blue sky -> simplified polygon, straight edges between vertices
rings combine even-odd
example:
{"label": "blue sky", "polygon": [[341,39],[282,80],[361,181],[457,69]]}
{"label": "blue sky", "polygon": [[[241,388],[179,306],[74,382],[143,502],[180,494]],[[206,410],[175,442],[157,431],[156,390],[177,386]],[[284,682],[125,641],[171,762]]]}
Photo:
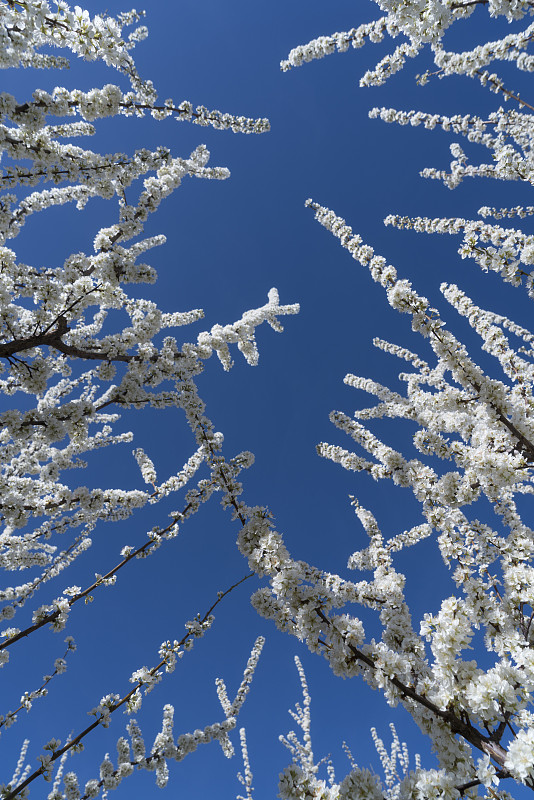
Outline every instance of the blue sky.
{"label": "blue sky", "polygon": [[[267,328],[259,332],[260,365],[251,369],[236,351],[234,368],[229,374],[212,358],[198,383],[209,415],[224,436],[228,457],[246,448],[256,454],[256,465],[244,475],[246,502],[269,506],[293,556],[346,575],[346,558],[366,540],[347,498],[350,493],[375,512],[385,534],[393,535],[421,521],[418,505],[406,491],[350,474],[314,454],[319,440],[351,446],[327,420],[333,408],[349,413],[369,400],[341,383],[347,371],[393,385],[402,366],[370,345],[376,335],[425,352],[406,320],[389,308],[381,290],[303,207],[307,196],[332,208],[440,308],[439,282],[456,282],[479,303],[529,324],[527,297],[457,256],[457,240],[396,231],[381,224],[387,214],[472,217],[480,206],[530,203],[526,188],[477,180],[464,183],[454,191],[418,177],[424,166],[448,167],[453,136],[368,120],[366,111],[376,105],[445,113],[487,112],[500,102],[469,79],[450,79],[418,88],[413,78],[430,64],[425,55],[379,89],[359,89],[358,78],[392,47],[370,45],[281,74],[278,65],[291,48],[317,36],[347,29],[378,16],[377,5],[346,0],[274,0],[260,3],[181,0],[147,9],[148,39],[135,50],[138,71],[154,81],[160,96],[272,121],[270,134],[244,136],[171,121],[118,119],[101,121],[91,147],[105,151],[165,145],[184,158],[201,142],[209,146],[212,165],[228,166],[232,174],[226,182],[186,181],[149,222],[145,231],[167,235],[167,244],[151,253],[150,262],[160,271],[157,285],[143,289],[167,311],[203,307],[205,321],[183,331],[186,341],[213,324],[235,321],[245,310],[265,304],[269,288],[277,286],[282,303],[301,303],[300,316],[286,318],[282,336]],[[391,720],[412,751],[428,755],[428,747],[403,709],[392,710],[362,683],[340,681],[301,645],[256,616],[247,600],[256,584],[247,583],[221,605],[213,630],[148,697],[138,718],[149,745],[159,728],[163,703],[175,704],[176,735],[223,718],[213,687],[217,675],[236,688],[255,636],[262,633],[268,641],[239,722],[246,727],[257,799],[276,796],[277,775],[291,759],[276,737],[295,726],[286,712],[301,696],[293,655],[301,657],[312,693],[312,734],[316,756],[331,754],[340,779],[349,769],[340,745],[346,740],[360,766],[380,767],[368,729],[373,725],[387,742]],[[17,725],[3,734],[3,764],[15,763],[21,739],[29,737],[32,759],[51,736],[63,739],[87,725],[87,713],[107,692],[126,692],[132,670],[155,663],[160,641],[181,637],[184,622],[209,606],[217,594],[248,571],[235,545],[238,529],[215,498],[155,555],[124,570],[116,587],[101,591],[92,604],[73,610],[68,630],[79,644],[66,673]],[[114,204],[97,201],[81,213],[65,207],[30,219],[15,245],[21,260],[34,264],[60,264],[70,252],[91,251],[95,231],[117,219]],[[161,507],[97,531],[92,549],[69,574],[44,591],[40,603],[56,597],[65,583],[84,585],[113,565],[123,545],[142,543],[145,529],[164,522],[168,509]],[[241,789],[234,775],[242,767],[239,756],[228,762],[213,743],[172,767],[168,795],[233,797]],[[118,430],[132,430],[163,476],[180,467],[192,450],[192,437],[177,412],[124,415]],[[416,620],[454,589],[433,541],[427,541],[398,559],[409,578],[407,593]],[[2,696],[5,710],[13,708],[23,690],[36,687],[62,649],[62,638],[42,629],[14,653]],[[101,65],[74,62],[70,73],[5,73],[3,87],[23,103],[34,88],[89,88],[118,79]],[[128,445],[96,455],[79,482],[143,488]],[[97,776],[101,759],[124,731],[128,718],[118,715],[108,731],[96,731],[67,768],[77,770],[82,781]],[[498,36],[503,24],[489,23],[483,8],[463,28],[452,32],[448,44],[464,48]],[[131,799],[158,797],[153,775],[142,773],[127,780],[114,795]],[[393,422],[377,428],[395,446],[409,441]],[[124,10],[116,0],[91,4],[90,12]],[[472,342],[466,325],[446,311],[456,333]],[[45,797],[49,787],[40,785],[31,796]]]}

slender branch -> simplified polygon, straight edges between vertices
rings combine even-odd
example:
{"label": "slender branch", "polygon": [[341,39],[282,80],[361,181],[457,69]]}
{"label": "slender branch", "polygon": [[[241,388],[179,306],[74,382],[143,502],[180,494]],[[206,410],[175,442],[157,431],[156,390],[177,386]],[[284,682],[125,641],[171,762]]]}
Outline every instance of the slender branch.
{"label": "slender branch", "polygon": [[[55,750],[49,762],[50,765],[81,742],[89,733],[105,721],[113,713],[126,704],[137,691],[144,685],[146,681],[137,681],[130,691],[110,706],[108,715],[100,714],[95,721],[88,726],[75,737],[69,741],[61,748]],[[7,794],[3,796],[3,800],[12,800],[18,795],[31,783],[45,772],[46,768],[43,764],[21,783]],[[252,572],[246,575],[223,592],[219,593],[217,599],[206,612],[200,622],[201,624],[205,622],[220,602],[231,592],[247,580],[256,574]],[[152,677],[167,663],[167,658],[163,658],[159,663],[150,670],[148,674]],[[189,630],[178,643],[176,647],[181,647],[195,634]]]}
{"label": "slender branch", "polygon": [[[50,169],[33,171],[29,170],[27,173],[16,176],[0,175],[0,182],[9,182],[13,180],[13,177],[18,177],[21,185],[25,185],[22,181],[35,177],[47,177],[51,180],[58,176],[63,175],[67,176],[71,174],[71,169],[56,169],[52,166]],[[77,167],[81,173],[103,170],[118,166],[128,166],[134,162],[128,161],[119,161],[117,162],[110,162],[105,164],[95,165],[85,165],[81,164]]]}
{"label": "slender branch", "polygon": [[98,291],[104,283],[102,281],[84,292],[78,297],[76,298],[58,314],[55,318],[41,333],[46,335],[57,323],[58,329],[62,329],[64,334],[69,331],[67,324],[65,315],[71,311],[88,296],[94,292]]}
{"label": "slender branch", "polygon": [[[147,555],[152,548],[156,546],[161,538],[172,531],[173,527],[185,518],[192,505],[190,501],[180,513],[175,515],[172,522],[165,528],[158,531],[154,539],[150,539],[127,555],[123,559],[104,575],[100,577],[84,590],[68,599],[69,608],[82,599],[88,598],[98,587],[102,586],[130,561],[139,556]],[[57,609],[43,617],[36,623],[21,631],[0,644],[0,651],[7,648],[49,623],[54,622],[61,612]],[[64,552],[68,553],[78,543],[76,542]],[[153,497],[158,493],[154,492]]]}
{"label": "slender branch", "polygon": [[[503,94],[519,103],[520,105],[530,109],[530,110],[534,111],[534,106],[525,101],[520,98],[520,96],[515,94],[509,90],[507,90],[499,80],[493,79],[488,76],[488,82],[492,84],[497,90],[502,92]],[[474,73],[479,77],[483,77],[484,75],[483,71],[477,69]]]}
{"label": "slender branch", "polygon": [[[461,796],[466,791],[471,788],[481,785],[481,781],[479,779],[475,779],[462,784],[455,787],[460,793]],[[486,2],[488,0],[483,0]]]}
{"label": "slender branch", "polygon": [[[12,724],[15,722],[17,713],[25,708],[29,711],[31,704],[27,705],[22,701],[21,704],[13,711],[8,712],[5,716],[0,719],[0,728],[8,724]],[[57,666],[51,675],[45,676],[43,682],[39,688],[30,693],[26,693],[26,695],[21,699],[24,700],[26,696],[33,699],[44,695],[42,694],[46,687],[50,682],[58,673]],[[69,645],[65,651],[62,658],[65,659],[69,653],[73,648],[69,642]]]}
{"label": "slender branch", "polygon": [[[84,590],[69,598],[68,602],[69,608],[80,600],[88,597],[100,586],[105,585],[107,581],[113,577],[119,570],[132,560],[140,555],[147,554],[151,548],[156,546],[158,539],[171,531],[173,527],[178,523],[176,517],[166,528],[158,532],[157,539],[149,539],[142,545],[125,557],[104,575],[99,578]],[[4,650],[47,624],[55,621],[60,614],[60,609],[56,610],[45,615],[36,623],[26,628],[0,644],[0,651]],[[190,502],[181,513],[181,517],[185,515],[191,506]]]}
{"label": "slender branch", "polygon": [[[534,444],[527,439],[506,416],[504,412],[497,406],[491,403],[487,403],[495,411],[499,420],[510,432],[518,441],[519,447],[515,447],[526,459],[527,455],[532,465],[534,462]],[[481,385],[466,374],[467,379],[476,392],[480,394]],[[431,332],[440,343],[444,344],[443,338],[440,335],[439,331],[431,324],[430,328]],[[432,323],[431,317],[427,314],[425,314],[427,320]],[[450,357],[455,358],[448,347],[447,348]],[[462,368],[461,364],[458,365]]]}
{"label": "slender branch", "polygon": [[[220,122],[220,117],[215,114],[203,114],[188,108],[183,108],[172,105],[161,105],[157,106],[138,102],[126,102],[122,101],[118,103],[118,107],[128,110],[170,112],[177,114],[178,118],[188,120],[192,118],[197,119],[201,118],[210,122]],[[35,102],[29,102],[15,106],[15,113],[19,114],[28,112],[32,108],[38,108],[47,107],[43,101],[37,101]],[[68,108],[76,108],[80,103],[76,100],[67,102]]]}
{"label": "slender branch", "polygon": [[[496,89],[508,97],[514,100],[524,107],[534,111],[534,106],[523,100],[520,96],[505,88],[500,80],[492,78],[486,74],[488,82],[492,84]],[[433,72],[426,72],[425,75],[427,78],[443,74],[444,70],[442,68]],[[480,78],[484,77],[484,72],[478,69],[468,75],[472,76],[475,75]],[[471,5],[478,3],[487,2],[487,0],[473,0],[473,2],[468,2],[464,5]],[[498,121],[485,121],[484,124],[498,124]],[[465,7],[462,5],[455,6],[451,6],[451,8],[455,8]],[[534,0],[528,4],[534,7]],[[534,39],[531,35],[528,40]]]}

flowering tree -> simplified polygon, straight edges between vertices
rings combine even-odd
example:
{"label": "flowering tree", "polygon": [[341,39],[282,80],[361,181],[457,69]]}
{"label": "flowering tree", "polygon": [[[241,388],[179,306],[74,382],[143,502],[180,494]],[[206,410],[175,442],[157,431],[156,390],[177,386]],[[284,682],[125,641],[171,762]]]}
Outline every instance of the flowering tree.
{"label": "flowering tree", "polygon": [[[354,414],[332,412],[331,421],[354,441],[357,451],[321,442],[318,453],[352,471],[367,473],[376,480],[388,479],[412,492],[421,506],[422,523],[386,539],[372,513],[353,497],[354,510],[369,538],[369,545],[349,556],[348,568],[365,574],[358,580],[327,572],[291,557],[264,510],[240,508],[246,518],[239,544],[252,569],[269,577],[270,586],[255,593],[253,602],[259,613],[307,644],[310,650],[326,658],[337,676],[362,679],[382,692],[391,706],[403,705],[432,743],[439,767],[410,769],[406,753],[394,735],[391,756],[374,733],[386,776],[385,786],[370,771],[355,764],[342,781],[320,779],[311,747],[309,697],[300,665],[305,704],[293,714],[304,735],[302,741],[293,733],[286,740],[294,760],[280,778],[281,798],[387,799],[476,797],[508,798],[514,782],[534,790],[534,716],[529,706],[534,685],[534,569],[534,532],[522,518],[532,486],[534,460],[533,333],[502,315],[479,307],[457,285],[441,284],[443,297],[481,337],[483,349],[497,360],[501,374],[489,376],[447,328],[440,313],[339,217],[312,199],[306,202],[320,222],[383,289],[391,307],[411,316],[413,330],[423,336],[431,349],[431,360],[380,338],[374,346],[405,361],[403,393],[363,377],[348,374],[344,382],[373,396],[377,403]],[[453,143],[451,171],[427,170],[424,174],[454,188],[468,175],[533,183],[531,106],[487,68],[495,61],[510,62],[522,71],[534,71],[534,59],[526,50],[534,35],[534,24],[517,26],[533,12],[530,0],[376,0],[384,16],[347,32],[322,37],[293,50],[281,66],[286,71],[318,57],[392,37],[403,42],[362,77],[361,85],[379,85],[424,49],[431,50],[438,76],[466,75],[514,104],[510,111],[500,107],[483,118],[475,114],[448,116],[387,108],[372,109],[371,116],[385,121],[443,129],[485,147],[491,163],[470,164],[460,143]],[[431,233],[461,234],[460,254],[533,296],[534,237],[500,221],[534,214],[532,207],[480,208],[477,219],[436,219],[389,216],[385,224]],[[405,597],[406,577],[395,568],[395,553],[433,536],[457,587],[436,612],[414,625]],[[514,33],[466,52],[448,52],[441,39],[452,24],[485,12],[515,23]],[[413,454],[403,454],[375,434],[372,421],[384,417],[407,421],[413,427]],[[382,634],[371,639],[354,605],[377,613]],[[485,652],[479,663],[465,652],[472,643]],[[245,749],[245,788],[251,797],[251,774]]]}
{"label": "flowering tree", "polygon": [[[351,374],[345,382],[376,397],[378,403],[351,416],[335,411],[331,421],[354,439],[359,452],[324,443],[318,453],[348,468],[411,489],[422,510],[421,524],[386,539],[373,515],[354,497],[353,508],[369,538],[369,546],[351,555],[347,567],[369,573],[357,582],[291,558],[267,508],[247,505],[241,498],[240,472],[253,462],[248,452],[228,460],[197,390],[196,379],[214,351],[227,370],[232,364],[230,346],[236,344],[251,365],[258,361],[254,329],[264,321],[279,331],[279,316],[298,311],[296,306],[282,306],[274,289],[265,305],[230,325],[216,326],[187,343],[162,331],[200,320],[201,311],[167,312],[127,291],[128,284],[155,281],[155,269],[136,260],[164,237],[142,238],[144,222],[187,176],[224,180],[228,171],[208,166],[209,153],[201,146],[185,159],[162,149],[103,155],[61,141],[95,132],[97,119],[116,115],[166,117],[238,132],[264,132],[268,124],[168,100],[159,105],[153,85],[139,76],[130,53],[147,32],[139,26],[125,39],[122,29],[141,20],[135,11],[112,19],[40,0],[1,0],[2,66],[63,68],[69,62],[52,47],[109,65],[130,82],[127,91],[111,84],[88,92],[63,89],[35,92],[32,99],[1,95],[4,194],[0,208],[2,282],[0,355],[5,366],[0,389],[18,405],[1,411],[2,437],[1,557],[6,571],[27,570],[28,580],[1,590],[3,628],[0,650],[4,672],[16,666],[17,647],[46,625],[62,632],[71,610],[116,581],[133,560],[152,554],[217,491],[240,527],[238,544],[253,573],[270,580],[252,599],[258,612],[326,658],[337,676],[356,677],[381,690],[391,706],[404,705],[433,744],[439,768],[411,767],[395,732],[390,755],[375,732],[386,784],[352,759],[349,774],[340,781],[329,768],[323,781],[310,742],[310,699],[302,666],[297,662],[305,699],[293,714],[303,739],[291,732],[285,740],[294,758],[279,780],[282,798],[429,798],[485,795],[506,800],[512,782],[534,787],[534,720],[528,706],[534,679],[532,648],[534,605],[531,561],[534,533],[522,520],[523,494],[530,494],[534,446],[532,415],[532,333],[503,316],[480,308],[456,286],[442,284],[443,297],[469,322],[502,370],[501,377],[489,377],[447,329],[439,312],[333,212],[310,199],[307,206],[384,290],[392,307],[411,316],[413,329],[425,337],[432,360],[380,339],[375,346],[406,361],[405,394]],[[460,144],[453,144],[451,171],[426,171],[452,188],[468,175],[532,182],[530,105],[486,69],[495,60],[509,61],[525,72],[534,69],[527,51],[534,27],[515,30],[532,8],[529,0],[376,0],[384,15],[377,21],[297,47],[281,66],[286,71],[316,57],[400,35],[403,42],[362,79],[363,85],[380,85],[410,58],[430,48],[440,77],[465,74],[515,104],[513,111],[499,108],[485,118],[375,109],[370,114],[389,122],[442,128],[490,150],[493,163],[470,165]],[[167,760],[180,760],[200,745],[216,738],[230,754],[229,732],[243,703],[263,641],[257,640],[236,697],[230,699],[222,680],[216,686],[224,718],[202,730],[174,738],[172,706],[165,706],[162,728],[148,753],[135,719],[117,743],[118,760],[105,759],[95,777],[82,786],[65,761],[97,727],[107,727],[116,710],[138,711],[144,696],[213,623],[213,610],[233,587],[206,601],[209,608],[187,623],[183,638],[163,642],[151,666],[134,669],[125,693],[105,695],[91,712],[95,720],[64,742],[52,739],[44,746],[37,769],[26,764],[26,744],[13,775],[3,776],[2,800],[24,796],[33,788],[43,796],[43,779],[52,780],[50,800],[90,798],[112,789],[137,768],[154,770],[159,787],[167,783]],[[132,435],[115,432],[118,410],[181,408],[197,443],[181,468],[161,482],[149,456],[139,446],[133,451],[148,490],[86,488],[62,477],[66,470],[83,465],[83,454],[131,441]],[[388,217],[387,224],[421,231],[462,234],[461,254],[532,295],[533,236],[485,220],[532,215],[533,207],[482,208],[476,220]],[[72,201],[80,208],[95,197],[119,200],[118,221],[96,232],[93,254],[72,253],[59,268],[24,265],[6,243],[17,236],[28,215]],[[67,586],[54,601],[39,605],[38,590],[69,568],[87,548],[96,525],[125,518],[180,491],[184,496],[168,522],[151,528],[140,548],[124,547],[120,559],[87,586]],[[394,553],[434,535],[446,563],[452,568],[456,591],[415,626],[404,596],[405,577],[394,566]],[[486,12],[515,22],[514,33],[465,53],[448,53],[441,40],[452,23]],[[372,420],[383,417],[406,420],[417,428],[412,440],[418,455],[398,452],[372,432]],[[74,643],[70,638],[52,673],[0,719],[0,727],[13,726],[21,709],[29,710],[64,669]],[[382,636],[371,638],[354,607],[377,613]],[[252,774],[243,733],[245,793],[252,797]],[[464,658],[471,642],[485,649],[484,663]],[[32,610],[31,625],[14,627],[28,609]],[[139,178],[144,184],[135,203],[129,197]],[[48,180],[54,187],[34,190]]]}
{"label": "flowering tree", "polygon": [[[279,316],[296,313],[299,307],[280,305],[276,289],[270,290],[267,303],[225,326],[216,325],[189,343],[165,332],[201,320],[201,310],[164,312],[153,302],[128,293],[128,284],[154,283],[156,271],[138,258],[166,240],[163,236],[142,237],[145,221],[187,176],[217,181],[229,177],[228,169],[208,166],[209,152],[201,145],[187,158],[175,156],[166,148],[103,155],[70,143],[71,138],[94,134],[96,120],[117,115],[175,119],[240,133],[262,133],[269,128],[267,119],[249,119],[169,100],[159,104],[153,84],[139,75],[130,52],[148,31],[139,25],[126,37],[123,30],[141,21],[135,10],[115,17],[90,15],[59,0],[53,10],[46,0],[5,0],[0,3],[0,66],[63,69],[70,61],[56,49],[113,67],[130,83],[126,91],[113,83],[87,92],[57,87],[51,94],[37,89],[29,99],[0,94],[1,148],[4,155],[0,209],[0,357],[3,363],[0,390],[7,399],[0,414],[1,518],[0,560],[5,573],[24,570],[30,577],[23,583],[9,581],[2,589],[0,666],[17,665],[17,646],[45,626],[63,632],[71,609],[117,581],[117,576],[136,558],[146,557],[165,544],[214,492],[239,493],[238,474],[252,462],[250,453],[242,453],[227,462],[222,453],[222,438],[207,417],[194,382],[214,352],[228,371],[232,365],[230,346],[236,345],[251,366],[259,359],[253,332],[263,322],[280,331]],[[106,727],[117,709],[137,712],[144,697],[211,626],[214,609],[238,583],[206,600],[207,609],[186,624],[184,637],[163,642],[150,667],[135,669],[123,694],[107,694],[91,712],[95,721],[62,743],[54,738],[45,745],[38,769],[26,764],[26,742],[13,777],[3,774],[2,799],[26,796],[34,781],[54,780],[49,800],[97,797],[139,768],[155,770],[158,786],[167,784],[167,760],[181,760],[200,744],[218,739],[226,755],[232,753],[228,733],[234,726],[262,647],[261,638],[255,644],[236,698],[230,699],[221,680],[217,689],[224,713],[222,721],[174,739],[172,706],[165,707],[162,730],[148,754],[135,719],[128,726],[130,740],[118,739],[118,765],[106,757],[98,775],[81,788],[74,772],[63,774],[66,756],[83,748],[83,740],[95,727]],[[148,490],[90,488],[62,478],[67,470],[84,466],[83,454],[132,440],[132,434],[114,433],[117,410],[150,408],[181,408],[197,443],[174,474],[160,481],[150,458],[139,447],[133,451]],[[30,215],[70,202],[82,209],[94,197],[118,201],[118,217],[94,235],[94,253],[73,252],[61,266],[51,268],[22,264],[8,241],[16,238]],[[163,525],[151,527],[142,546],[123,548],[118,562],[110,565],[88,586],[67,585],[54,601],[39,605],[38,591],[65,570],[89,547],[96,523],[126,519],[137,510],[157,503],[172,493],[178,495],[177,509]],[[0,716],[0,729],[14,725],[21,710],[28,711],[54,678],[64,672],[74,640],[68,636],[65,651],[39,687],[28,687],[16,708]],[[17,615],[30,605],[32,623],[16,628]],[[140,178],[143,184],[135,202],[130,198]],[[10,767],[2,758],[3,773]]]}

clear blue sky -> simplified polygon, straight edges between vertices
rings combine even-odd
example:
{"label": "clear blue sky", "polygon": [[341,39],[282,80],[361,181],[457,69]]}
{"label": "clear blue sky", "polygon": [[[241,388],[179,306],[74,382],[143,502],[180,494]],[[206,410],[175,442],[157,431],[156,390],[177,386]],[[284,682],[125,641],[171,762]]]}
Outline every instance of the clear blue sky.
{"label": "clear blue sky", "polygon": [[[371,45],[282,74],[278,65],[291,48],[319,35],[345,30],[378,16],[376,4],[338,0],[274,0],[270,2],[181,0],[148,7],[149,38],[135,50],[139,72],[154,81],[160,96],[272,121],[270,134],[246,136],[171,121],[118,119],[98,123],[98,139],[87,144],[104,152],[165,145],[184,158],[201,142],[211,150],[211,164],[229,167],[232,177],[226,182],[186,181],[149,222],[147,233],[165,233],[167,245],[152,252],[150,262],[159,269],[159,282],[145,291],[167,311],[203,307],[205,322],[183,330],[187,341],[215,323],[233,322],[247,309],[265,304],[269,287],[278,287],[282,303],[300,302],[301,315],[287,318],[282,336],[267,328],[259,332],[260,365],[250,369],[236,351],[234,369],[227,374],[213,358],[199,383],[208,414],[223,433],[228,457],[246,448],[256,454],[256,464],[244,477],[246,501],[269,506],[293,556],[347,576],[346,558],[366,540],[347,499],[350,493],[375,512],[384,532],[391,536],[421,521],[419,509],[409,493],[347,472],[315,455],[317,441],[350,445],[327,420],[332,408],[350,412],[369,400],[341,383],[347,371],[394,385],[402,365],[371,347],[377,335],[416,349],[422,346],[403,319],[387,306],[382,291],[303,207],[307,196],[332,208],[435,303],[443,306],[438,290],[440,281],[456,282],[481,304],[529,323],[527,298],[456,255],[457,240],[394,231],[381,225],[386,214],[474,216],[479,206],[530,203],[527,188],[486,181],[467,182],[453,192],[417,174],[426,166],[448,167],[453,136],[368,120],[367,110],[376,105],[445,113],[486,112],[500,102],[467,78],[415,86],[414,75],[429,66],[425,55],[379,89],[359,89],[357,80],[393,46]],[[268,642],[239,722],[247,728],[257,800],[275,796],[278,774],[291,758],[276,738],[295,726],[286,712],[301,696],[293,655],[301,656],[312,692],[312,734],[316,755],[331,754],[340,779],[349,768],[340,746],[345,739],[360,765],[380,769],[368,729],[373,724],[387,741],[391,719],[413,752],[428,754],[428,747],[403,709],[389,710],[381,696],[356,681],[344,682],[331,675],[326,663],[255,615],[248,600],[253,587],[249,581],[219,608],[214,628],[146,700],[138,719],[151,745],[166,701],[175,704],[176,735],[223,718],[213,686],[217,675],[236,688],[255,636],[262,633]],[[50,695],[3,735],[3,765],[14,764],[22,738],[30,737],[32,759],[51,736],[63,739],[87,725],[87,713],[107,692],[125,693],[132,670],[155,663],[160,641],[181,637],[184,622],[209,606],[216,594],[248,571],[235,545],[238,529],[214,499],[155,555],[122,571],[116,587],[100,591],[91,605],[74,609],[67,632],[75,635],[78,646],[65,675],[52,684]],[[30,219],[15,245],[21,260],[38,265],[57,265],[71,252],[91,251],[94,233],[117,218],[113,204],[97,201],[82,213],[64,207]],[[146,528],[163,522],[175,499],[168,505],[97,531],[93,547],[71,572],[43,591],[40,603],[54,598],[66,584],[85,584],[112,566],[124,544],[141,544]],[[168,796],[233,797],[241,788],[234,776],[242,767],[239,756],[228,762],[214,743],[172,767]],[[131,428],[163,477],[180,467],[192,450],[192,438],[177,412],[124,415],[119,430]],[[416,620],[454,589],[432,540],[404,553],[399,561],[409,576],[407,594]],[[35,688],[62,650],[62,638],[42,630],[21,646],[4,678],[2,713],[15,706],[23,690]],[[24,103],[34,88],[90,88],[118,78],[100,65],[77,62],[69,73],[4,73],[4,87]],[[80,483],[143,488],[128,445],[95,455]],[[101,759],[124,731],[127,718],[119,714],[108,731],[97,731],[86,742],[86,752],[67,763],[84,780],[97,776]],[[450,39],[451,46],[482,43],[502,30],[482,10]],[[127,779],[113,796],[133,800],[158,796],[153,774],[142,773]],[[409,440],[392,423],[377,428],[395,445]],[[91,3],[91,12],[124,10],[123,2]],[[460,336],[468,335],[467,326],[446,312]],[[46,798],[48,784],[32,788],[32,796]]]}

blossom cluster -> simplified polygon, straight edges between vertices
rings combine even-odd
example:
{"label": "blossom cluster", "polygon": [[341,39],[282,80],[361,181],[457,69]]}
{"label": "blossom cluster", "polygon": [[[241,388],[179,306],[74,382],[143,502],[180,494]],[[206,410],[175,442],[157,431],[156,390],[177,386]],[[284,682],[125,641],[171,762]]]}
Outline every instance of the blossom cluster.
{"label": "blossom cluster", "polygon": [[384,35],[385,17],[367,24],[361,25],[346,32],[339,32],[329,36],[323,36],[309,42],[305,45],[294,48],[289,54],[287,59],[281,62],[281,69],[286,72],[307,62],[318,59],[335,52],[346,52],[351,47],[356,49],[362,47],[368,38],[370,42],[376,43],[382,41]]}

